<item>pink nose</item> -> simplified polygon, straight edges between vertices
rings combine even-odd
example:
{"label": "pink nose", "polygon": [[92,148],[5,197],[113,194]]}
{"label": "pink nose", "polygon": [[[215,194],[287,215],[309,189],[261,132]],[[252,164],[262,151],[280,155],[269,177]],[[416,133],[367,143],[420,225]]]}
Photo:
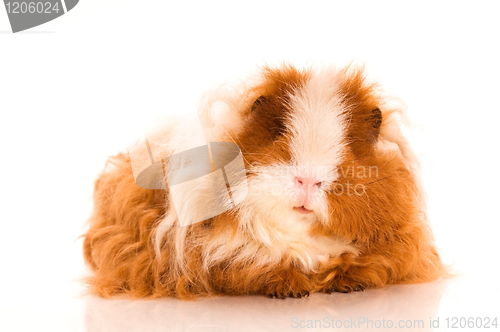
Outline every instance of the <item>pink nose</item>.
{"label": "pink nose", "polygon": [[321,182],[314,178],[306,177],[296,177],[295,180],[295,184],[296,188],[306,193],[311,194],[311,195],[316,193],[318,189],[321,184]]}

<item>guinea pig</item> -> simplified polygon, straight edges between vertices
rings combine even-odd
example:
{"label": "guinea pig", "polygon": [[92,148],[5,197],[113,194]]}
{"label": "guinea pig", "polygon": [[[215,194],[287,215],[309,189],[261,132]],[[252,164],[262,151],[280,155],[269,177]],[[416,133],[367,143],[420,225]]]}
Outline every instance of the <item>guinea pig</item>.
{"label": "guinea pig", "polygon": [[[182,227],[167,183],[166,189],[145,189],[136,184],[129,153],[121,153],[110,158],[104,170],[95,183],[94,208],[84,240],[84,259],[92,271],[88,279],[91,293],[106,297],[122,294],[135,298],[172,296],[185,299],[200,295],[235,294],[262,294],[274,298],[305,297],[314,292],[350,292],[396,284],[428,282],[445,276],[448,270],[438,255],[426,216],[423,191],[420,184],[418,162],[401,130],[404,116],[403,110],[390,106],[378,84],[368,81],[362,67],[301,69],[285,64],[277,67],[265,67],[254,80],[245,82],[238,87],[216,90],[200,107],[200,116],[212,141],[235,143],[240,148],[246,174],[247,191],[243,200],[226,211],[204,220],[194,220],[206,207],[203,195],[193,192],[183,205],[183,218],[194,219]],[[182,151],[194,134],[185,123],[161,127],[156,137],[163,137],[163,152],[170,155]],[[168,171],[170,166],[166,157],[163,167]]]}

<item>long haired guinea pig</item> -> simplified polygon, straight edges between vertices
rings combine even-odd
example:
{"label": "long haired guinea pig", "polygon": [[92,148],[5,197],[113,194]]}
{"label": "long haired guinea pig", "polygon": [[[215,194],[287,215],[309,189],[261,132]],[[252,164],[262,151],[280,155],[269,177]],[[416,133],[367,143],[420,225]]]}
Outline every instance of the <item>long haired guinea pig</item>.
{"label": "long haired guinea pig", "polygon": [[[105,297],[122,294],[137,298],[169,296],[188,298],[198,295],[233,294],[262,294],[278,298],[307,296],[314,292],[351,292],[393,284],[429,282],[447,274],[436,250],[432,234],[426,220],[422,191],[418,179],[418,163],[400,129],[402,112],[388,106],[376,84],[367,82],[362,69],[350,66],[343,69],[296,69],[288,64],[275,68],[266,67],[255,81],[239,89],[218,90],[201,108],[201,117],[210,123],[214,141],[233,142],[239,146],[244,162],[248,192],[243,201],[227,211],[202,221],[180,226],[170,189],[143,189],[135,183],[129,154],[125,153],[112,157],[95,184],[94,207],[89,230],[84,236],[84,257],[92,272],[88,280],[92,292]],[[180,124],[163,129],[164,146],[171,154],[183,150],[183,142],[190,140],[191,131]],[[193,193],[184,209],[188,218],[205,209],[203,198]],[[224,104],[224,112],[212,112],[211,107]]]}

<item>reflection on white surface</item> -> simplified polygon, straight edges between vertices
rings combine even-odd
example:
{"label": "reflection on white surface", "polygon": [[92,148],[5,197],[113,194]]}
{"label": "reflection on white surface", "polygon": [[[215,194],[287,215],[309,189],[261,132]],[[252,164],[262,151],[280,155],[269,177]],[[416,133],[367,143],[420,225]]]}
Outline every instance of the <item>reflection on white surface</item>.
{"label": "reflection on white surface", "polygon": [[[420,323],[420,328],[405,328],[405,331],[432,331],[428,320],[437,316],[440,302],[449,281],[445,280],[426,284],[414,285],[400,285],[349,294],[314,294],[307,298],[298,299],[288,298],[284,300],[272,299],[262,296],[225,296],[187,301],[169,298],[145,301],[141,300],[132,301],[119,299],[111,300],[92,297],[87,300],[85,319],[85,327],[88,332],[99,331],[113,332],[132,331],[284,331],[306,330],[306,328],[343,330],[382,331],[384,323],[387,328],[391,320],[395,327],[401,320],[406,326]],[[337,320],[344,321],[344,327],[335,327]],[[357,322],[352,327],[350,321]],[[371,319],[373,327],[368,325]]]}

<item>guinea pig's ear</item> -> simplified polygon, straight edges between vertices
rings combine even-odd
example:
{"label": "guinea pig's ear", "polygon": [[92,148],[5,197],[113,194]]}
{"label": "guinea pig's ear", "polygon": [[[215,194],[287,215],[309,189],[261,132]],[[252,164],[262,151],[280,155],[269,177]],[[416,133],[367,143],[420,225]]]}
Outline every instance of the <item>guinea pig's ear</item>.
{"label": "guinea pig's ear", "polygon": [[254,112],[256,108],[267,102],[269,100],[264,96],[259,96],[254,102],[251,108],[251,112]]}
{"label": "guinea pig's ear", "polygon": [[371,133],[371,138],[375,141],[377,140],[380,132],[380,128],[382,123],[382,114],[381,110],[377,107],[370,112],[370,115],[367,120],[370,122],[371,126],[370,125]]}

